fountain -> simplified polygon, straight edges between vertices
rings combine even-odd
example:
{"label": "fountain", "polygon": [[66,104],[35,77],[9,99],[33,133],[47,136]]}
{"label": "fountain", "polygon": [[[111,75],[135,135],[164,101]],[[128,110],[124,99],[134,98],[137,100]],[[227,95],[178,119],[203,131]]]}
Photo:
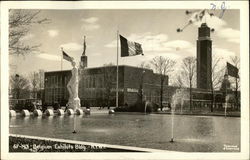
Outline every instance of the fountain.
{"label": "fountain", "polygon": [[171,127],[172,125],[171,132],[171,138],[170,142],[173,143],[174,141],[174,113],[176,105],[176,103],[175,99],[174,99],[171,106]]}
{"label": "fountain", "polygon": [[226,119],[227,114],[228,102],[228,101],[231,96],[232,95],[226,95],[226,99],[225,97],[226,101],[225,99],[225,105],[224,116]]}
{"label": "fountain", "polygon": [[147,104],[148,106],[148,101],[145,101],[145,108],[144,111],[146,115]]}
{"label": "fountain", "polygon": [[181,108],[181,115],[182,113],[182,108],[184,103],[184,99],[187,98],[186,94],[184,89],[177,89],[175,93],[172,97],[171,108],[171,138],[170,142],[172,142],[173,144],[174,140],[174,120],[176,105],[179,104],[181,105],[180,110]]}

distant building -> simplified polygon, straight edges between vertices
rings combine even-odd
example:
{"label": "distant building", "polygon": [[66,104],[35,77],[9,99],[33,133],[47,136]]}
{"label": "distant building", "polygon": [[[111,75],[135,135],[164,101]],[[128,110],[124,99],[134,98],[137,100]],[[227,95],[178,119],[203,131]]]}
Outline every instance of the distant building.
{"label": "distant building", "polygon": [[[140,100],[141,95],[144,101],[146,99],[159,104],[160,98],[160,75],[153,73],[153,70],[123,65],[124,66],[119,66],[119,90],[119,105],[123,105],[126,103],[129,105],[136,103],[136,101]],[[79,89],[79,97],[81,101],[82,106],[107,106],[107,96],[109,99],[111,106],[115,106],[116,94],[116,66],[105,66],[103,67],[89,68],[85,68],[85,69],[80,76]],[[56,103],[60,103],[62,105],[66,105],[68,98],[68,92],[66,86],[71,76],[71,70],[67,70],[65,71],[59,71],[45,72],[45,96],[44,103],[47,105],[52,105]],[[163,86],[168,87],[168,75]]]}

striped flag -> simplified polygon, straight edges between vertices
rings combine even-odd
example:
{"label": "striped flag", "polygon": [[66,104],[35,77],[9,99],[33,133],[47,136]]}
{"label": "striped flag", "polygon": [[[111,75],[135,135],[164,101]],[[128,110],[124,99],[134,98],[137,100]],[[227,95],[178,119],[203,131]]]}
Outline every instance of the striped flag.
{"label": "striped flag", "polygon": [[124,37],[120,35],[121,49],[121,57],[131,56],[140,55],[140,54],[143,55],[143,51],[141,46],[142,45],[136,42],[133,42],[129,41]]}
{"label": "striped flag", "polygon": [[63,58],[64,59],[70,62],[72,62],[73,58],[74,57],[71,57],[66,53],[62,50]]}
{"label": "striped flag", "polygon": [[227,62],[227,74],[230,76],[234,77],[239,78],[238,72],[238,68]]}

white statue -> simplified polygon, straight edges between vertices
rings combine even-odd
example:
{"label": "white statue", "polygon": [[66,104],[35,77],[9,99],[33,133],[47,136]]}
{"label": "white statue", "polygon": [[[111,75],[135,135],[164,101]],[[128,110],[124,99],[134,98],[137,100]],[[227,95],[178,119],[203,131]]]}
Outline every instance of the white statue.
{"label": "white statue", "polygon": [[78,88],[79,82],[78,73],[78,69],[75,62],[73,58],[72,59],[71,64],[73,68],[72,67],[72,71],[71,69],[72,76],[70,80],[67,85],[67,90],[68,88],[69,94],[68,106],[69,110],[70,108],[74,110],[74,111],[79,108],[81,107],[80,102],[80,100],[78,96]]}

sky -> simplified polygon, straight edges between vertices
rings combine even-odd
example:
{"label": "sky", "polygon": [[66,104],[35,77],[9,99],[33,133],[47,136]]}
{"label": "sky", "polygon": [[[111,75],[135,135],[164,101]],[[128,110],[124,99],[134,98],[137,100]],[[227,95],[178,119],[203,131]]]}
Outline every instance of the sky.
{"label": "sky", "polygon": [[[177,61],[177,66],[181,64],[181,60],[188,56],[196,56],[196,42],[198,34],[198,28],[201,24],[201,22],[190,25],[182,32],[177,32],[176,29],[184,26],[193,17],[195,13],[188,15],[185,14],[185,10],[166,9],[158,10],[160,9],[114,10],[102,9],[96,10],[92,9],[86,10],[41,10],[39,17],[43,18],[47,18],[51,20],[50,24],[36,25],[32,25],[28,34],[21,40],[25,43],[31,45],[41,44],[40,52],[34,53],[24,56],[10,56],[10,72],[13,73],[25,74],[42,69],[46,71],[50,71],[61,70],[61,47],[63,47],[65,52],[72,56],[78,63],[83,50],[83,37],[86,36],[86,46],[87,44],[86,54],[88,57],[88,67],[98,67],[108,63],[112,63],[116,64],[117,48],[117,31],[130,41],[134,41],[141,44],[145,56],[119,57],[119,65],[128,65],[137,66],[144,61],[149,61],[156,56],[162,56],[170,58]],[[211,33],[212,45],[212,55],[222,57],[221,65],[225,65],[225,62],[228,61],[230,56],[240,55],[240,14],[239,10],[226,10],[222,18],[219,19],[220,11],[215,11],[213,18],[206,14],[206,22],[210,28],[214,28],[215,32]],[[70,69],[71,67],[70,63],[64,60],[63,63],[63,70]]]}

